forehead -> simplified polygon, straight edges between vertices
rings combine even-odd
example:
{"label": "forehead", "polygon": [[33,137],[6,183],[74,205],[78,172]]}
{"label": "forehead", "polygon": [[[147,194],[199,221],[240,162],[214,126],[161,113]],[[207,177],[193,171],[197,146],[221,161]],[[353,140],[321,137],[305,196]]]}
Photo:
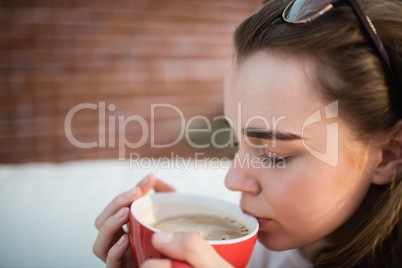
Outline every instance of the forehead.
{"label": "forehead", "polygon": [[238,118],[243,126],[250,118],[254,118],[249,125],[256,128],[266,128],[262,121],[257,119],[261,117],[271,121],[275,119],[286,117],[286,131],[293,131],[298,134],[301,125],[308,116],[325,106],[324,102],[320,100],[315,92],[314,84],[312,63],[307,60],[285,57],[279,57],[264,53],[256,53],[248,58],[239,65],[232,67],[227,76],[225,82],[225,112],[231,119]]}

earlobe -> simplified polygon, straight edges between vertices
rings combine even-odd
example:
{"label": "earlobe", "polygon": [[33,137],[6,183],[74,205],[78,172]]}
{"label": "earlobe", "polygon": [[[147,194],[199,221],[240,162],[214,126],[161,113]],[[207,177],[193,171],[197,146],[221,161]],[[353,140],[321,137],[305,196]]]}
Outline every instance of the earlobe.
{"label": "earlobe", "polygon": [[388,136],[387,141],[382,148],[382,159],[380,163],[377,167],[372,177],[372,183],[379,185],[390,184],[396,176],[402,172],[402,121],[399,121],[394,127]]}

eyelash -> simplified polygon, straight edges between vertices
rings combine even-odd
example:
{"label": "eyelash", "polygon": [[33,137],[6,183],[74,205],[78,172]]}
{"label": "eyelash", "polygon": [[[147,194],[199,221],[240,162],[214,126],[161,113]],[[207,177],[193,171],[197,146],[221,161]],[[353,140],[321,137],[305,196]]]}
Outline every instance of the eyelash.
{"label": "eyelash", "polygon": [[[259,157],[261,162],[263,163],[269,161],[274,164],[283,164],[285,165],[290,162],[291,157],[273,157],[268,155],[264,153],[264,154],[257,156]],[[233,144],[233,147],[237,149],[241,148],[240,147],[240,141],[239,143],[236,139]],[[276,155],[276,153],[272,153],[275,155]],[[271,153],[270,154],[271,156]]]}
{"label": "eyelash", "polygon": [[289,162],[290,158],[291,157],[275,157],[269,156],[264,153],[265,154],[259,155],[259,157],[263,163],[269,161],[274,164],[287,164]]}

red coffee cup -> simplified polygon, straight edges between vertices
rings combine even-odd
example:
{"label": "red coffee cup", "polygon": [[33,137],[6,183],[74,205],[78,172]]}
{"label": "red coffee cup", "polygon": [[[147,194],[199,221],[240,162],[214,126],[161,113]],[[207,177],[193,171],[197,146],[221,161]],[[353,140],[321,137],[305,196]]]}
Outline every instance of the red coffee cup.
{"label": "red coffee cup", "polygon": [[[157,221],[180,215],[197,214],[208,214],[212,211],[217,211],[221,214],[235,219],[245,225],[249,229],[249,233],[241,237],[223,240],[206,240],[210,243],[220,256],[233,266],[241,268],[246,267],[252,254],[257,237],[258,229],[258,222],[254,217],[244,214],[238,206],[234,204],[220,200],[207,197],[183,194],[174,192],[172,193],[159,193],[145,196],[133,202],[131,209],[129,227],[129,237],[131,249],[137,268],[146,260],[152,258],[167,258],[152,247],[151,239],[153,234],[161,231],[150,225]],[[173,262],[174,267],[190,267],[182,262],[178,261]]]}

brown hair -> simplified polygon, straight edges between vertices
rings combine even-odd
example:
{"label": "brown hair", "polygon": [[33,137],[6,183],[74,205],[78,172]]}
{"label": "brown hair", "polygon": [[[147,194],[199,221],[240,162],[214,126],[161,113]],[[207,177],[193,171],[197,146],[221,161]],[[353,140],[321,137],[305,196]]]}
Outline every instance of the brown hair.
{"label": "brown hair", "polygon": [[[257,52],[277,53],[297,57],[306,57],[314,61],[315,79],[323,99],[339,101],[339,116],[347,122],[359,140],[366,143],[374,142],[381,133],[390,129],[401,118],[397,111],[402,105],[400,99],[395,96],[402,96],[401,82],[397,87],[390,87],[380,61],[371,44],[367,39],[350,7],[345,4],[337,7],[312,22],[303,24],[289,24],[282,20],[282,12],[289,1],[278,0],[270,1],[256,13],[245,20],[236,30],[234,40],[236,55],[236,61],[239,65],[247,57]],[[315,267],[398,267],[402,262],[402,174],[396,174],[391,184],[382,186],[372,185],[364,201],[354,215],[342,226],[327,238],[329,245],[317,251],[312,260]],[[402,2],[397,0],[359,0],[360,4],[375,26],[393,62],[399,79],[402,75]]]}

